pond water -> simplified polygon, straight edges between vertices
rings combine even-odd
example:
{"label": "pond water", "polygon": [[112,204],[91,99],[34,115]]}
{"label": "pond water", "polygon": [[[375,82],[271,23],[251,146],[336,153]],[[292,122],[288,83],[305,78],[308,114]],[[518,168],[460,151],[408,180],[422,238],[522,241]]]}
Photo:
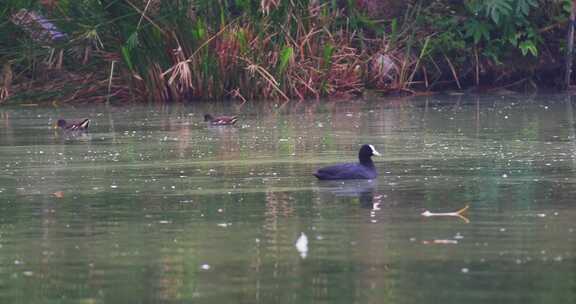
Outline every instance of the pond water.
{"label": "pond water", "polygon": [[[568,303],[576,300],[576,202],[576,135],[573,110],[576,105],[568,96],[434,96],[412,99],[389,99],[349,102],[268,103],[242,104],[199,103],[186,106],[74,107],[57,108],[25,107],[0,108],[0,303],[516,303]],[[362,143],[372,143],[384,156],[374,159],[380,175],[375,181],[319,182],[311,174],[317,167],[355,160]],[[57,133],[50,127],[59,118],[92,118],[90,133],[75,135]],[[241,115],[235,127],[207,127],[201,120],[206,112]],[[423,217],[422,212],[452,212],[469,205],[465,217],[449,216]]]}

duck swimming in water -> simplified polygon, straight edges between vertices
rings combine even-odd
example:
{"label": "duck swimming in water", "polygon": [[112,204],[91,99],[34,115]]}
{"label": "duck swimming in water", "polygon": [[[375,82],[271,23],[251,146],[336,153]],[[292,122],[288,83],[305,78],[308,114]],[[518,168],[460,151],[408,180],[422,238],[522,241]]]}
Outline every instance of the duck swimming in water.
{"label": "duck swimming in water", "polygon": [[378,175],[375,167],[371,158],[373,155],[380,156],[380,152],[379,154],[372,145],[366,144],[360,148],[358,156],[359,158],[359,163],[347,163],[334,165],[318,169],[313,175],[322,180],[335,180],[358,179],[375,179]]}
{"label": "duck swimming in water", "polygon": [[208,122],[210,125],[217,126],[232,125],[236,123],[238,118],[237,116],[217,116],[215,117],[210,114],[205,114],[204,117],[204,121]]}
{"label": "duck swimming in water", "polygon": [[85,131],[89,128],[90,120],[88,119],[84,119],[80,121],[67,122],[67,121],[63,119],[59,119],[57,122],[56,127],[67,131]]}

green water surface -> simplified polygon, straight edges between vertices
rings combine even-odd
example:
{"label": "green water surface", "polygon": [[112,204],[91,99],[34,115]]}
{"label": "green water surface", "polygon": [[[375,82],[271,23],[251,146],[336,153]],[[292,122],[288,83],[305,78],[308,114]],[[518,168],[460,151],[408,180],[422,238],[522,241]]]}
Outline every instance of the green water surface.
{"label": "green water surface", "polygon": [[[411,100],[389,99],[350,102],[230,103],[197,103],[192,105],[57,108],[29,107],[0,108],[0,303],[443,303],[572,303],[576,301],[576,136],[573,109],[576,105],[568,96],[435,96]],[[354,160],[362,143],[372,143],[384,156],[374,159],[381,177],[374,181],[318,182],[311,174],[317,167]],[[90,133],[77,135],[57,133],[50,127],[60,118],[91,118]],[[241,115],[235,127],[207,127],[201,119],[206,112]],[[451,212],[468,205],[467,219],[455,217],[423,217],[422,211]]]}

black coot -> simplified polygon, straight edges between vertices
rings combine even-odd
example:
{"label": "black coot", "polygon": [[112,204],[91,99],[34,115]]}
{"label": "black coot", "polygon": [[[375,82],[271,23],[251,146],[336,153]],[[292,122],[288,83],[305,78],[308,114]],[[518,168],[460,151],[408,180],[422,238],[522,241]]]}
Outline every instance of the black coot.
{"label": "black coot", "polygon": [[351,163],[339,164],[318,169],[314,175],[321,180],[331,180],[354,179],[373,179],[377,177],[377,172],[371,157],[374,155],[379,156],[379,154],[372,145],[364,144],[359,151],[359,163]]}

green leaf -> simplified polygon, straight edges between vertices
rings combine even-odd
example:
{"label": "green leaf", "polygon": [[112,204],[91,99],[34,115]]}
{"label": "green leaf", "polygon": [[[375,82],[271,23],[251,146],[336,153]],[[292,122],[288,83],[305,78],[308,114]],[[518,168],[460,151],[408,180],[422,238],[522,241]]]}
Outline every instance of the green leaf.
{"label": "green leaf", "polygon": [[530,9],[531,7],[535,7],[539,6],[537,0],[517,0],[516,13],[517,14],[522,15],[526,18],[529,14]]}
{"label": "green leaf", "polygon": [[290,61],[293,57],[293,49],[292,47],[284,46],[281,52],[280,57],[278,68],[278,74],[281,75],[284,73]]}
{"label": "green leaf", "polygon": [[325,69],[331,66],[332,61],[331,60],[335,49],[333,45],[328,43],[328,44],[324,46],[323,53],[323,57],[322,68]]}
{"label": "green leaf", "polygon": [[562,4],[562,9],[564,13],[569,14],[570,14],[572,9],[572,5],[571,1],[564,1],[563,6]]}
{"label": "green leaf", "polygon": [[139,43],[138,36],[138,32],[136,31],[134,31],[128,38],[126,42],[126,47],[130,50],[131,50],[137,47]]}
{"label": "green leaf", "polygon": [[398,22],[396,18],[393,18],[390,25],[390,41],[393,43],[395,43],[397,39],[398,35]]}
{"label": "green leaf", "polygon": [[494,23],[499,24],[502,19],[511,16],[513,9],[511,3],[510,5],[510,0],[490,0],[485,4],[486,12],[487,16],[488,16],[492,19]]}
{"label": "green leaf", "polygon": [[522,41],[519,45],[519,48],[524,56],[525,56],[529,53],[534,56],[538,56],[538,50],[536,46],[533,41],[529,40],[524,40],[526,41]]}
{"label": "green leaf", "polygon": [[206,27],[204,23],[200,20],[198,20],[195,27],[193,31],[193,35],[196,40],[202,41],[206,34]]}
{"label": "green leaf", "polygon": [[121,49],[123,58],[127,65],[128,65],[129,69],[133,71],[134,69],[133,64],[132,62],[129,48],[126,46],[122,46]]}
{"label": "green leaf", "polygon": [[486,42],[490,40],[490,29],[489,25],[483,22],[474,19],[464,24],[465,32],[465,37],[473,37],[474,44],[478,44],[483,38]]}
{"label": "green leaf", "polygon": [[248,43],[245,31],[242,29],[241,29],[237,32],[236,33],[236,37],[239,45],[240,51],[243,54],[247,52]]}
{"label": "green leaf", "polygon": [[518,41],[522,38],[523,34],[523,33],[518,32],[513,34],[508,37],[508,41],[513,45],[516,46],[518,45]]}

